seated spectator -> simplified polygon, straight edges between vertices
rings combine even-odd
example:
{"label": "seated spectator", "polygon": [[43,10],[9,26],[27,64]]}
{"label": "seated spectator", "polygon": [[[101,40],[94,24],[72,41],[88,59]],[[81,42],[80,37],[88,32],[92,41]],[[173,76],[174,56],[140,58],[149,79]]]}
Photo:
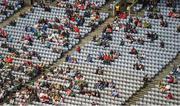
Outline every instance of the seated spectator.
{"label": "seated spectator", "polygon": [[168,14],[169,17],[176,18],[177,16],[177,15],[174,10],[171,10]]}
{"label": "seated spectator", "polygon": [[30,35],[24,35],[22,39],[24,44],[27,44],[32,46],[33,42],[33,37]]}
{"label": "seated spectator", "polygon": [[12,35],[8,35],[7,41],[10,42],[12,42],[14,39]]}
{"label": "seated spectator", "polygon": [[99,91],[92,91],[91,94],[92,96],[100,98],[101,96]]}
{"label": "seated spectator", "polygon": [[131,44],[135,41],[134,37],[130,34],[126,34],[125,36],[127,37],[125,38],[129,40],[129,44],[130,42]]}
{"label": "seated spectator", "polygon": [[8,34],[4,29],[0,28],[0,37],[5,38],[7,38]]}
{"label": "seated spectator", "polygon": [[177,32],[180,32],[180,26],[177,26]]}
{"label": "seated spectator", "polygon": [[3,69],[4,65],[3,59],[0,59],[0,69]]}
{"label": "seated spectator", "polygon": [[180,66],[174,66],[172,72],[173,75],[179,77],[180,75]]}
{"label": "seated spectator", "polygon": [[138,38],[137,41],[139,44],[144,45],[144,39],[142,38]]}
{"label": "seated spectator", "polygon": [[168,27],[168,23],[165,21],[161,19],[160,24],[162,27]]}
{"label": "seated spectator", "polygon": [[109,83],[108,87],[113,88],[114,89],[116,85],[113,81],[112,79]]}
{"label": "seated spectator", "polygon": [[124,12],[123,12],[119,14],[119,18],[122,19],[127,19],[128,14],[127,14]]}
{"label": "seated spectator", "polygon": [[4,61],[7,63],[12,63],[13,62],[13,58],[9,56],[8,56],[4,58]]}
{"label": "seated spectator", "polygon": [[86,60],[88,62],[93,62],[93,59],[91,55],[89,53]]}
{"label": "seated spectator", "polygon": [[142,27],[142,22],[137,18],[135,18],[133,23],[138,27]]}
{"label": "seated spectator", "polygon": [[173,99],[174,98],[173,94],[169,92],[167,96],[164,98],[169,99]]}
{"label": "seated spectator", "polygon": [[60,21],[56,16],[54,20],[56,23],[60,23]]}
{"label": "seated spectator", "polygon": [[133,65],[133,69],[140,70],[144,70],[144,65],[143,64],[139,64],[137,63]]}
{"label": "seated spectator", "polygon": [[98,40],[97,44],[98,46],[109,47],[110,46],[108,41],[100,39],[101,40]]}
{"label": "seated spectator", "polygon": [[103,55],[103,63],[107,65],[110,65],[112,60],[112,58],[110,54],[106,53]]}
{"label": "seated spectator", "polygon": [[161,86],[160,89],[161,92],[165,92],[170,90],[171,86],[167,84],[165,84]]}
{"label": "seated spectator", "polygon": [[9,2],[8,0],[3,0],[2,3],[5,7],[7,7]]}
{"label": "seated spectator", "polygon": [[112,31],[113,27],[109,24],[108,24],[106,29],[106,33],[111,34],[113,30]]}
{"label": "seated spectator", "polygon": [[80,33],[80,28],[79,30],[78,26],[74,26],[73,31],[74,29],[74,32]]}
{"label": "seated spectator", "polygon": [[149,22],[145,21],[144,20],[143,27],[144,28],[151,28],[151,24]]}
{"label": "seated spectator", "polygon": [[143,78],[144,86],[143,86],[144,88],[147,84],[149,80],[148,75],[147,73]]}
{"label": "seated spectator", "polygon": [[168,75],[166,78],[168,83],[176,83],[176,79],[175,76],[171,75]]}
{"label": "seated spectator", "polygon": [[156,14],[155,12],[153,18],[155,19],[159,19],[157,12]]}
{"label": "seated spectator", "polygon": [[43,103],[49,103],[50,99],[50,98],[47,93],[41,93],[37,96],[39,96],[39,100]]}
{"label": "seated spectator", "polygon": [[152,33],[149,32],[145,35],[147,35],[147,39],[151,39],[151,42],[155,41],[153,40],[158,40],[158,35],[156,33],[150,32]]}
{"label": "seated spectator", "polygon": [[10,15],[10,12],[9,14],[7,10],[3,10],[1,13],[7,17],[11,16]]}
{"label": "seated spectator", "polygon": [[165,83],[161,80],[160,79],[158,86],[159,88],[163,88],[161,87],[165,86]]}
{"label": "seated spectator", "polygon": [[160,42],[160,47],[163,48],[164,48],[165,45],[163,41]]}
{"label": "seated spectator", "polygon": [[3,43],[1,44],[1,48],[8,48],[9,47],[6,41],[5,43]]}
{"label": "seated spectator", "polygon": [[159,14],[159,19],[163,20],[164,19],[162,14]]}
{"label": "seated spectator", "polygon": [[94,88],[97,89],[103,90],[104,89],[107,87],[108,87],[108,82],[107,82],[103,80],[99,80],[97,81],[99,82],[95,83]]}
{"label": "seated spectator", "polygon": [[19,55],[19,52],[13,47],[15,46],[10,47],[9,45],[8,50],[8,52],[13,53],[11,54]]}
{"label": "seated spectator", "polygon": [[49,6],[45,6],[45,11],[47,12],[51,12],[51,8]]}
{"label": "seated spectator", "polygon": [[173,5],[173,0],[166,0],[166,2],[165,2],[167,7],[172,7]]}
{"label": "seated spectator", "polygon": [[137,59],[140,64],[142,60],[146,58],[145,57],[144,53],[140,54],[141,53],[137,54]]}
{"label": "seated spectator", "polygon": [[17,21],[13,20],[9,23],[10,25],[11,26],[16,26],[16,22]]}
{"label": "seated spectator", "polygon": [[84,12],[84,17],[86,17],[90,18],[91,15],[90,10],[89,12],[88,10]]}
{"label": "seated spectator", "polygon": [[117,90],[113,90],[111,94],[113,97],[119,97],[119,94]]}
{"label": "seated spectator", "polygon": [[120,44],[122,47],[125,43],[124,39],[121,38]]}
{"label": "seated spectator", "polygon": [[95,74],[102,75],[103,75],[104,69],[103,71],[102,67],[98,67],[95,72]]}
{"label": "seated spectator", "polygon": [[133,47],[130,52],[130,54],[132,54],[137,55],[138,53],[138,51]]}

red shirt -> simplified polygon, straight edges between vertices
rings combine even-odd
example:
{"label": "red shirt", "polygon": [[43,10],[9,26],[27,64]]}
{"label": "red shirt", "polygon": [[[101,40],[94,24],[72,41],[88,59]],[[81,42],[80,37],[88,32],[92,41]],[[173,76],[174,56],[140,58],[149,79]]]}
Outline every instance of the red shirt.
{"label": "red shirt", "polygon": [[77,52],[80,53],[81,49],[78,45],[78,47],[76,49]]}
{"label": "red shirt", "polygon": [[59,30],[64,30],[64,26],[62,25],[60,25],[59,28]]}
{"label": "red shirt", "polygon": [[78,27],[76,25],[74,28],[74,31],[79,33],[80,31]]}
{"label": "red shirt", "polygon": [[173,17],[174,16],[174,12],[170,11],[168,14],[168,16]]}
{"label": "red shirt", "polygon": [[75,17],[71,17],[71,19],[70,20],[74,22],[75,21]]}
{"label": "red shirt", "polygon": [[174,79],[173,76],[170,76],[168,80],[168,83],[174,83]]}
{"label": "red shirt", "polygon": [[169,94],[165,97],[168,99],[173,99],[173,97],[172,93],[167,93]]}
{"label": "red shirt", "polygon": [[10,63],[14,62],[13,61],[13,58],[9,57],[8,56],[5,60],[5,62]]}
{"label": "red shirt", "polygon": [[106,55],[103,56],[103,59],[106,61],[111,61],[111,56],[106,54]]}

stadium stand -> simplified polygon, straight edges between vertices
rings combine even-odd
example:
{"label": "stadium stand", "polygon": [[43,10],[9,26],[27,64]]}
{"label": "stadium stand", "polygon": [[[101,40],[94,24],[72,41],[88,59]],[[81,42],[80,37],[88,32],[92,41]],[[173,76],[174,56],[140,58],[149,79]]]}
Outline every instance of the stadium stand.
{"label": "stadium stand", "polygon": [[[85,36],[101,23],[108,17],[108,13],[99,13],[96,11],[89,11],[89,15],[85,15],[85,11],[77,11],[69,9],[63,8],[41,6],[35,4],[30,13],[22,13],[19,19],[15,21],[10,22],[10,25],[5,28],[1,28],[1,47],[2,51],[1,53],[2,59],[1,57],[2,62],[1,62],[3,70],[1,71],[9,70],[18,78],[25,82],[29,81],[40,74],[45,68],[47,66],[51,64],[59,58],[60,58],[62,54],[70,49],[79,42],[81,38]],[[3,89],[2,94],[4,95],[7,89]],[[12,83],[11,87],[13,85],[13,81]],[[71,12],[71,14],[67,13]]]}
{"label": "stadium stand", "polygon": [[0,17],[0,22],[2,22],[7,19],[7,18],[11,16],[16,12],[21,9],[24,5],[23,1],[21,0],[0,0],[0,14],[1,12]]}
{"label": "stadium stand", "polygon": [[180,67],[175,67],[177,68],[174,68],[170,74],[165,77],[167,78],[163,78],[162,81],[159,82],[159,85],[156,85],[156,87],[151,89],[151,91],[147,92],[149,93],[143,96],[145,97],[141,98],[140,97],[140,101],[138,101],[136,105],[143,105],[147,104],[160,105],[178,105],[180,104],[179,101],[180,100],[179,95],[179,89],[178,89],[180,85],[179,83],[180,73]]}
{"label": "stadium stand", "polygon": [[[177,0],[173,3],[169,2],[169,0],[162,2],[161,0],[156,6],[150,2],[148,5],[141,4],[137,4],[132,8],[134,12],[138,12],[144,9],[144,13],[143,16],[128,16],[127,12],[119,12],[113,22],[104,27],[102,33],[98,36],[94,36],[92,40],[87,42],[84,47],[76,46],[80,41],[83,38],[93,31],[109,17],[109,14],[105,12],[99,12],[100,7],[106,4],[106,0],[84,0],[80,1],[72,0],[58,0],[56,7],[42,4],[34,4],[30,12],[24,13],[21,14],[19,20],[11,21],[9,25],[0,29],[0,43],[1,47],[0,58],[0,72],[1,70],[0,79],[1,83],[0,96],[1,101],[6,98],[6,102],[4,105],[10,104],[11,105],[83,105],[125,105],[132,96],[145,86],[149,80],[151,80],[162,71],[162,69],[174,59],[175,59],[180,50],[180,38],[178,28],[180,24],[179,13],[180,2]],[[162,80],[158,85],[137,101],[135,105],[179,105],[179,74],[179,66],[173,68],[173,71]],[[63,64],[59,64],[55,69],[48,69],[52,64],[62,57],[65,57]],[[76,48],[72,54],[68,55],[63,55],[74,47]],[[47,69],[47,73],[41,73]],[[7,95],[12,92],[16,92],[8,96]]]}

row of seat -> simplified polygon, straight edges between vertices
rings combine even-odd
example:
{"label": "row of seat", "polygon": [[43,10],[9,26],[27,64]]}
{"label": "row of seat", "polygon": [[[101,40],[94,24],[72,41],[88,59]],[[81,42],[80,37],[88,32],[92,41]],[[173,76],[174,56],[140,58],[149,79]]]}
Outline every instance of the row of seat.
{"label": "row of seat", "polygon": [[23,7],[23,2],[21,1],[7,0],[9,1],[4,2],[4,0],[0,0],[0,5],[1,3],[0,8],[0,14],[1,12],[0,18],[0,22],[2,22],[8,18],[8,17],[12,16],[12,15]]}

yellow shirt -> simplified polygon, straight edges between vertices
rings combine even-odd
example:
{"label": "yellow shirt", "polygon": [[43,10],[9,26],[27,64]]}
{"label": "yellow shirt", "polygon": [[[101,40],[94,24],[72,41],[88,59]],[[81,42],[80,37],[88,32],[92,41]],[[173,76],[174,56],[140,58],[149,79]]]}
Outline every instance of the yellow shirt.
{"label": "yellow shirt", "polygon": [[120,6],[118,4],[116,7],[115,5],[115,10],[118,11],[120,11]]}

